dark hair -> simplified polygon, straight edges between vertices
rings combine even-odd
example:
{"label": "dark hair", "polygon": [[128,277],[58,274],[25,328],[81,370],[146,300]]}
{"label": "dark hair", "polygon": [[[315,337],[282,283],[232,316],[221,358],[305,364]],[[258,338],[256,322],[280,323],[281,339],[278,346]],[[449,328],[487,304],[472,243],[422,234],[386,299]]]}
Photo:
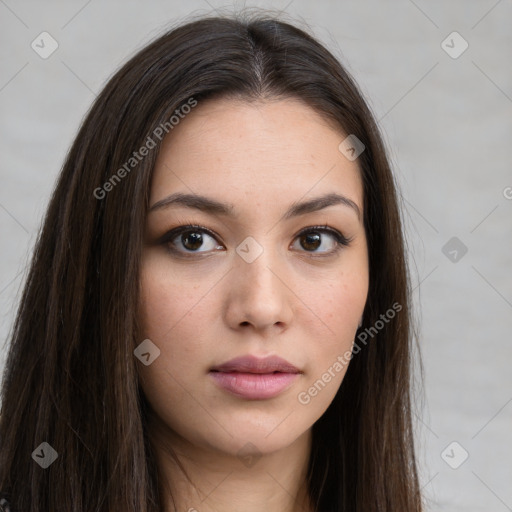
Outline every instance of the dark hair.
{"label": "dark hair", "polygon": [[[303,29],[268,15],[203,17],[171,29],[141,50],[113,75],[90,109],[67,156],[40,230],[11,336],[2,386],[2,413],[0,427],[0,489],[8,493],[14,510],[26,512],[57,510],[73,511],[161,511],[160,481],[147,426],[150,410],[139,385],[134,350],[139,343],[137,318],[140,258],[152,173],[160,145],[131,167],[126,164],[159,126],[170,128],[169,119],[184,103],[222,97],[247,101],[299,98],[345,134],[355,135],[366,147],[358,159],[364,188],[364,224],[368,243],[370,283],[362,330],[374,325],[396,303],[402,308],[352,359],[340,389],[325,414],[313,425],[313,441],[308,476],[309,493],[318,512],[419,512],[422,507],[413,442],[411,402],[413,333],[409,277],[396,188],[378,127],[356,84],[337,59]],[[32,453],[45,441],[58,453],[58,461],[45,470],[33,462]]]}

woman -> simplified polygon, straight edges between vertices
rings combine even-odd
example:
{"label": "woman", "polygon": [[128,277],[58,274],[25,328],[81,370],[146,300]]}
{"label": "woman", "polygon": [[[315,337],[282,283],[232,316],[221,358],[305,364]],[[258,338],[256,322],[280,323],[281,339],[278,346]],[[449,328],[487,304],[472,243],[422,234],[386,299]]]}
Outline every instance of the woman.
{"label": "woman", "polygon": [[410,366],[412,339],[409,282],[395,184],[376,123],[352,78],[327,49],[299,28],[269,16],[200,18],[169,31],[140,51],[111,78],[89,111],[64,164],[39,237],[13,331],[2,388],[0,486],[13,510],[122,511],[230,510],[305,511],[421,511],[421,503],[411,425]]}

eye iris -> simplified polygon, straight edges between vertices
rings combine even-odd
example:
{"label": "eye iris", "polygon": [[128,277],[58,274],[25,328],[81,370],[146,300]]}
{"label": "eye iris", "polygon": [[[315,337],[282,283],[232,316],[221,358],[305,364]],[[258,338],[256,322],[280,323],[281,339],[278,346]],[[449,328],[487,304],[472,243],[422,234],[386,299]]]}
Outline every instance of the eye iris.
{"label": "eye iris", "polygon": [[[190,232],[182,234],[182,240],[183,244],[187,249],[194,250],[199,248],[202,244],[202,236],[200,233],[196,232]],[[191,243],[193,247],[188,246],[188,241],[191,241]]]}
{"label": "eye iris", "polygon": [[[309,249],[317,249],[321,242],[320,241],[320,235],[317,233],[307,233],[301,237],[302,241],[306,240],[306,245],[314,244],[314,247],[309,247]],[[303,244],[304,248],[308,249],[308,247],[307,247]]]}

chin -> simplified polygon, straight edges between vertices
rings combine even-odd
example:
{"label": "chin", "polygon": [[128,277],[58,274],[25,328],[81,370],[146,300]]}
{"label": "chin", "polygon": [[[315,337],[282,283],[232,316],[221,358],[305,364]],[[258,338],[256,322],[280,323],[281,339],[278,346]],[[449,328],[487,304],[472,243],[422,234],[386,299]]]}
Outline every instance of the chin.
{"label": "chin", "polygon": [[210,429],[202,433],[201,438],[210,448],[232,455],[240,456],[246,452],[254,452],[260,455],[272,454],[293,444],[296,440],[309,431],[313,422],[309,422],[303,425],[299,424],[293,413],[286,418],[286,414],[268,416],[263,419],[258,412],[251,415],[245,414],[240,419],[235,415],[231,416],[232,420],[227,430],[229,434],[220,426],[214,432]]}

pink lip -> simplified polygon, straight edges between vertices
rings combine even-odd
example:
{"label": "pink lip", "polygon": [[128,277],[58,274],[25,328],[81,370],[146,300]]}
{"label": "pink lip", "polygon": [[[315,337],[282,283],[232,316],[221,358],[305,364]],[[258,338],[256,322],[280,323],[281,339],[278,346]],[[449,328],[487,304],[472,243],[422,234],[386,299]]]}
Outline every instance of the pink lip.
{"label": "pink lip", "polygon": [[277,396],[291,385],[299,376],[302,372],[288,361],[276,356],[272,356],[264,358],[259,358],[252,356],[243,356],[214,367],[209,371],[211,376],[220,387],[237,396],[247,399],[260,400],[267,399]]}

